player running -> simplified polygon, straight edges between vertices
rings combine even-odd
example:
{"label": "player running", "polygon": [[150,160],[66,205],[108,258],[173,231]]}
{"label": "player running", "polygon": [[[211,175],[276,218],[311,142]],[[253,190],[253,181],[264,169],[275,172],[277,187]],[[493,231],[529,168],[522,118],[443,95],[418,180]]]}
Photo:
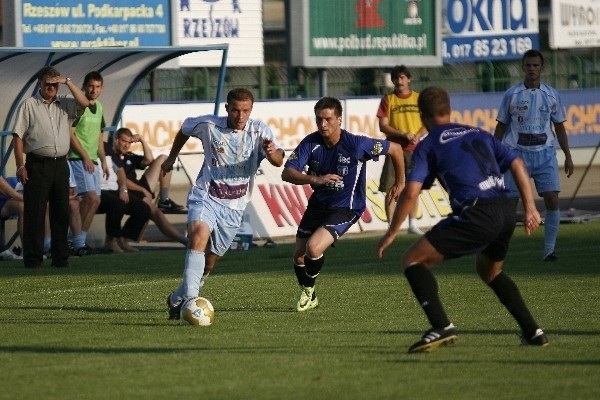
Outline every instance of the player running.
{"label": "player running", "polygon": [[341,128],[342,120],[342,106],[340,100],[330,97],[324,97],[317,102],[314,109],[318,131],[310,134],[303,139],[287,160],[282,173],[282,180],[298,185],[310,184],[314,191],[309,200],[307,208],[298,228],[296,236],[296,244],[293,257],[294,268],[300,288],[300,296],[296,306],[298,313],[318,307],[318,299],[314,290],[315,282],[324,263],[324,252],[338,240],[352,225],[356,223],[366,208],[366,162],[387,154],[391,157],[396,180],[386,195],[386,204],[396,200],[404,184],[404,164],[401,145],[392,142],[353,134]]}

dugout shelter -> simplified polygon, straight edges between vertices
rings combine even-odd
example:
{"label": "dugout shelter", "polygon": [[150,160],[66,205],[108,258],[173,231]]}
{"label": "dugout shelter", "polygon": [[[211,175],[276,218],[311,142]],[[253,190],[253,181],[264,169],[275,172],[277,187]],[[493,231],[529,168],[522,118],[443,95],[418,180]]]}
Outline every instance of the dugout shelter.
{"label": "dugout shelter", "polygon": [[0,168],[0,175],[4,176],[6,166],[12,152],[12,135],[10,131],[19,104],[38,90],[36,73],[43,67],[50,65],[56,67],[62,75],[70,77],[76,84],[81,85],[86,74],[94,70],[100,72],[103,76],[105,83],[101,101],[103,105],[105,121],[108,127],[116,127],[119,123],[121,114],[129,96],[139,82],[145,78],[153,69],[172,59],[189,53],[211,51],[222,51],[222,56],[217,91],[215,95],[214,113],[217,114],[220,104],[225,77],[228,48],[226,44],[192,47],[97,48],[90,49],[72,48],[67,49],[49,48],[0,48],[0,72],[3,100],[0,104],[0,120],[2,124],[0,140],[1,159]]}

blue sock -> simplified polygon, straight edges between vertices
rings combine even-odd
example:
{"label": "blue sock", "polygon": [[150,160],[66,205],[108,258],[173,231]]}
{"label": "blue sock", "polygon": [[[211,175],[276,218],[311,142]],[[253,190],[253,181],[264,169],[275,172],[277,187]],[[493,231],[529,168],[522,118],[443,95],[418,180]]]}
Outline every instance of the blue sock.
{"label": "blue sock", "polygon": [[[186,295],[185,290],[185,288],[183,282],[177,287],[177,288],[170,296],[170,300],[172,304],[176,304],[184,300],[184,296]],[[207,275],[203,275],[200,281],[199,286],[198,293],[198,297],[200,296],[200,292],[204,285],[206,279],[209,274],[205,274]]]}
{"label": "blue sock", "polygon": [[191,250],[188,249],[186,253],[185,262],[185,267],[183,275],[183,281],[179,288],[176,291],[173,297],[176,299],[180,297],[187,299],[195,297],[198,297],[205,266],[205,253],[201,251]]}
{"label": "blue sock", "polygon": [[546,210],[545,214],[544,225],[544,256],[545,256],[555,251],[555,247],[558,234],[559,227],[560,221],[560,210]]}

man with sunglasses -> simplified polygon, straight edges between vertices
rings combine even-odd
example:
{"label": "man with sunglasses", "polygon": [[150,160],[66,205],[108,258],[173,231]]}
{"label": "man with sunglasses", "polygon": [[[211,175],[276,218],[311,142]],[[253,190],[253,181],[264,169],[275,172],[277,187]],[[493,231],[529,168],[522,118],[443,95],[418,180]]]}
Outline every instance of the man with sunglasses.
{"label": "man with sunglasses", "polygon": [[[23,101],[18,108],[12,130],[17,179],[24,185],[24,194],[23,259],[25,267],[37,269],[42,267],[44,252],[44,230],[39,228],[44,226],[47,205],[50,218],[52,267],[69,267],[68,229],[69,225],[69,169],[67,157],[70,147],[70,130],[74,121],[82,110],[90,105],[90,101],[71,79],[61,75],[57,69],[49,65],[41,69],[37,74],[39,89],[33,96]],[[58,94],[59,84],[64,84],[72,95]]]}

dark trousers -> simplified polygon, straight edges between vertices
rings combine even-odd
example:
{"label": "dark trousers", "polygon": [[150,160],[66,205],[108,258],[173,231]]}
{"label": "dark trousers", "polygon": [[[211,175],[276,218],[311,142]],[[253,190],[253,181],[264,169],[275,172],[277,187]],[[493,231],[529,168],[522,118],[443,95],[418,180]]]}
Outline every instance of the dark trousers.
{"label": "dark trousers", "polygon": [[25,165],[29,179],[24,185],[23,252],[24,263],[26,267],[36,267],[42,264],[44,252],[44,231],[46,211],[48,205],[51,234],[51,243],[52,265],[62,266],[67,264],[69,255],[68,242],[69,216],[69,168],[66,158],[55,159],[31,155],[27,155]]}
{"label": "dark trousers", "polygon": [[[100,213],[106,213],[105,224],[106,234],[115,238],[122,237],[132,240],[137,241],[145,225],[150,218],[151,212],[149,206],[136,196],[129,194],[129,203],[125,203],[120,199],[118,191],[101,190],[101,202],[97,212]],[[126,214],[131,215],[121,228],[122,217]]]}

